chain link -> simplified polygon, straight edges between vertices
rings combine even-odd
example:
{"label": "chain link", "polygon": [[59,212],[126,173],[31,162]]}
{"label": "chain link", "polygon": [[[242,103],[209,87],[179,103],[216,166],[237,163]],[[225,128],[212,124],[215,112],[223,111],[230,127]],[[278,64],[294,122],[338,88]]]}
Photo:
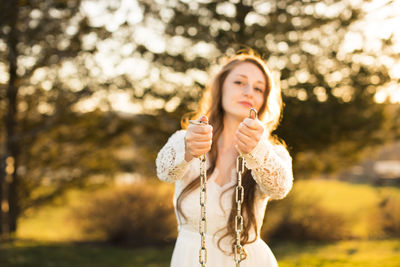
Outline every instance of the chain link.
{"label": "chain link", "polygon": [[[243,217],[241,214],[241,206],[244,200],[244,188],[242,185],[242,175],[244,172],[245,162],[244,158],[241,153],[236,160],[237,184],[235,192],[235,196],[237,207],[237,213],[235,217],[235,222],[236,242],[234,246],[234,258],[236,265],[236,267],[240,267],[240,262],[247,258],[247,254],[241,243],[241,234],[243,230]],[[251,118],[251,113],[253,112],[255,113],[255,117],[257,120],[257,111],[253,108],[251,108],[249,114],[249,118]]]}
{"label": "chain link", "polygon": [[242,155],[239,155],[236,160],[237,182],[236,190],[235,192],[235,196],[237,207],[237,212],[235,218],[235,226],[236,238],[236,242],[234,246],[234,258],[236,266],[240,266],[240,262],[246,258],[246,254],[241,244],[241,234],[243,230],[243,218],[241,214],[241,206],[244,200],[244,189],[242,185],[242,175],[244,171],[244,165],[245,161]]}
{"label": "chain link", "polygon": [[[237,184],[235,192],[235,196],[237,207],[237,213],[235,217],[235,222],[236,242],[234,246],[234,258],[236,265],[236,267],[240,267],[240,262],[244,260],[248,256],[245,250],[241,244],[241,234],[243,230],[243,217],[241,214],[241,206],[244,200],[244,188],[242,185],[242,175],[244,172],[245,160],[241,154],[236,158]],[[207,177],[206,158],[204,154],[200,158],[200,204],[201,214],[199,224],[199,231],[201,238],[201,246],[199,252],[199,262],[202,267],[205,267],[207,260],[207,251],[205,241],[205,237],[207,229],[206,210],[206,196],[207,191],[206,189]],[[192,124],[203,125],[207,123],[202,121],[188,120]],[[255,118],[257,118],[257,111],[251,107],[249,116],[251,119],[251,113],[254,112],[255,114]]]}
{"label": "chain link", "polygon": [[205,155],[202,155],[200,159],[201,160],[200,165],[200,201],[201,215],[199,225],[199,231],[201,238],[201,247],[199,253],[199,261],[202,267],[204,267],[207,261],[207,251],[205,243],[205,236],[207,231],[206,210],[206,184],[207,180],[206,171],[206,160]]}
{"label": "chain link", "polygon": [[[206,188],[207,178],[206,158],[203,154],[200,158],[200,209],[201,211],[199,225],[199,231],[201,238],[201,244],[199,252],[199,262],[202,267],[206,267],[207,257],[207,251],[205,241],[206,234],[207,230],[206,209],[206,202],[207,192]],[[200,125],[204,125],[207,123],[200,121],[188,120],[192,124]]]}

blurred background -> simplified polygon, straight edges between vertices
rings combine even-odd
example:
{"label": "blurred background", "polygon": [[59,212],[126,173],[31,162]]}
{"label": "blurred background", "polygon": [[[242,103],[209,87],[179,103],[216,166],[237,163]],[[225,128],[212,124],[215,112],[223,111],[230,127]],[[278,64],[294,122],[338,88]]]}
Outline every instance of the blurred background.
{"label": "blurred background", "polygon": [[180,119],[183,114],[194,110],[208,80],[217,69],[217,65],[224,56],[231,56],[241,49],[254,48],[280,77],[285,107],[281,124],[275,133],[285,140],[293,159],[295,185],[286,199],[268,203],[262,235],[277,257],[280,266],[400,266],[400,0],[271,0],[267,1],[159,0],[8,0],[0,2],[0,266],[168,266],[176,236],[176,223],[172,205],[173,185],[159,182],[155,170],[155,157],[171,134],[180,128]]}

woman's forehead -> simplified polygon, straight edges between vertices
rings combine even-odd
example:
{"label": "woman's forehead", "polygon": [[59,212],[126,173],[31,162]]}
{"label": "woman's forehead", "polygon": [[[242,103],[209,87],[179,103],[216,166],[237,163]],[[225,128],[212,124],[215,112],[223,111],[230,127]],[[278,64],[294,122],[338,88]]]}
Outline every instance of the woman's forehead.
{"label": "woman's forehead", "polygon": [[251,78],[261,82],[265,82],[265,79],[264,74],[260,69],[259,67],[252,63],[247,62],[243,62],[233,68],[230,74],[230,75],[235,76],[246,78]]}

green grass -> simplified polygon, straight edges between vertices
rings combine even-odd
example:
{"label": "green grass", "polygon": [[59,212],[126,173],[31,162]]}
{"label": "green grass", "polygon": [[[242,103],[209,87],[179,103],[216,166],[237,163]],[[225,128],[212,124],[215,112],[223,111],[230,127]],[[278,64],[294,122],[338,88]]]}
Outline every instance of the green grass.
{"label": "green grass", "polygon": [[[173,247],[169,246],[162,248],[133,248],[112,246],[99,243],[77,242],[78,241],[88,241],[88,236],[81,233],[77,227],[70,220],[71,208],[82,204],[92,192],[70,191],[65,198],[60,198],[50,205],[29,211],[20,219],[15,241],[0,243],[0,267],[7,267],[36,267],[57,266],[92,267],[113,266],[117,267],[132,266],[168,266],[172,252]],[[370,232],[369,216],[371,211],[376,208],[383,195],[390,195],[400,196],[400,189],[387,187],[378,188],[366,185],[324,180],[295,181],[295,187],[290,194],[298,194],[302,197],[315,197],[324,208],[340,213],[351,218],[353,235],[362,239],[323,244],[319,243],[305,243],[285,242],[271,243],[270,246],[279,262],[279,267],[311,267],[315,266],[328,267],[350,266],[355,267],[389,267],[400,266],[400,239],[384,240],[368,240]],[[94,237],[91,241],[99,240]]]}
{"label": "green grass", "polygon": [[64,267],[111,267],[109,266],[122,267],[143,266],[160,267],[169,266],[170,255],[172,254],[172,247],[136,249],[97,244],[55,243],[43,242],[24,240],[16,240],[18,241],[0,244],[0,266],[5,267],[43,267],[47,266]]}
{"label": "green grass", "polygon": [[86,198],[90,196],[91,192],[75,190],[71,190],[64,196],[58,198],[51,204],[41,207],[38,209],[30,209],[22,216],[18,222],[18,226],[16,236],[23,239],[30,239],[42,241],[58,242],[81,241],[87,241],[87,236],[83,234],[70,218],[71,214],[71,208],[84,204]]}
{"label": "green grass", "polygon": [[[0,267],[39,267],[50,266],[65,267],[69,266],[80,267],[107,267],[111,266],[120,267],[130,266],[141,267],[168,267],[172,252],[173,246],[161,248],[131,248],[119,247],[96,244],[58,243],[18,240],[18,241],[0,244]],[[394,267],[400,265],[400,240],[382,240],[378,241],[345,241],[329,244],[284,242],[276,243],[270,246],[277,258],[281,267],[311,267],[315,266],[328,267]]]}
{"label": "green grass", "polygon": [[328,244],[308,243],[299,243],[283,242],[271,247],[279,262],[279,267],[292,267],[296,266],[303,267],[309,266],[338,267],[391,267],[400,266],[400,239],[392,240],[358,240],[344,241]]}

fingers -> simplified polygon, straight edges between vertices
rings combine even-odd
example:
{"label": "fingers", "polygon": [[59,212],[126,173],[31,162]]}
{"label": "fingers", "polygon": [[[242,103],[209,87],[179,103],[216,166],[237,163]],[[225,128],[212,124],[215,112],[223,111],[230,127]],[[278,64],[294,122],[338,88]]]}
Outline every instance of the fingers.
{"label": "fingers", "polygon": [[203,115],[197,121],[197,122],[201,121],[207,124],[199,124],[195,121],[191,121],[192,124],[188,127],[185,138],[186,145],[189,149],[189,153],[194,157],[198,157],[210,151],[212,143],[212,131],[213,127],[210,125],[208,125],[208,120],[207,116]]}
{"label": "fingers", "polygon": [[247,134],[240,132],[242,131],[237,131],[236,136],[238,141],[242,141],[242,142],[247,144],[251,144],[255,141],[252,140],[254,139],[250,137],[252,136],[245,135]]}
{"label": "fingers", "polygon": [[239,125],[236,131],[235,136],[237,146],[237,150],[242,152],[243,153],[249,153],[256,146],[262,135],[264,131],[264,128],[261,123],[258,119],[255,119],[245,118]]}
{"label": "fingers", "polygon": [[208,124],[208,120],[207,116],[203,115],[197,120],[190,120],[188,121],[192,124],[199,125],[204,125]]}
{"label": "fingers", "polygon": [[212,140],[212,133],[199,134],[194,132],[192,132],[188,137],[187,139],[195,141],[207,141]]}
{"label": "fingers", "polygon": [[259,131],[261,130],[259,129],[254,129],[250,128],[245,124],[243,123],[244,122],[240,123],[238,128],[236,132],[236,134],[240,133],[249,138],[252,139],[261,135],[263,133]]}
{"label": "fingers", "polygon": [[249,138],[250,139],[254,138],[254,136],[258,136],[258,131],[253,130],[246,127],[247,126],[241,126],[243,127],[239,127],[236,132],[236,135],[240,134],[239,133]]}
{"label": "fingers", "polygon": [[236,150],[240,153],[248,153],[252,150],[249,150],[248,146],[246,145],[248,144],[246,144],[240,140],[237,140],[237,145],[235,145]]}
{"label": "fingers", "polygon": [[189,150],[193,157],[198,157],[202,155],[208,153],[206,152],[210,151],[212,143],[212,140],[208,140],[210,141],[196,141],[188,142]]}
{"label": "fingers", "polygon": [[200,121],[202,121],[206,123],[207,125],[208,123],[208,117],[204,115],[202,115],[199,120]]}
{"label": "fingers", "polygon": [[250,129],[254,130],[258,130],[258,129],[263,126],[261,126],[259,121],[255,119],[246,118],[241,122]]}
{"label": "fingers", "polygon": [[187,128],[192,132],[198,134],[212,134],[213,127],[210,125],[191,125]]}
{"label": "fingers", "polygon": [[191,147],[193,151],[195,151],[199,153],[200,154],[205,151],[208,152],[208,151],[211,147],[211,141],[207,141],[203,142],[194,142]]}
{"label": "fingers", "polygon": [[192,142],[192,148],[195,149],[206,149],[210,147],[212,142],[211,140],[207,140],[205,141],[196,141]]}

